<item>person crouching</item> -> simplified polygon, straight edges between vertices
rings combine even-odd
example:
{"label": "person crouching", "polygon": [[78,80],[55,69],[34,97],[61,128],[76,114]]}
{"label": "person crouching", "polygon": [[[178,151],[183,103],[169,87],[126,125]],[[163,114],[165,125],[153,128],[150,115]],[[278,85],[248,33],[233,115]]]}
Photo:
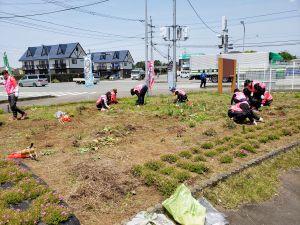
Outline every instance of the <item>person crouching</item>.
{"label": "person crouching", "polygon": [[111,94],[112,93],[108,92],[104,95],[101,95],[96,102],[96,106],[98,109],[99,110],[104,111],[108,109],[110,109],[109,104],[109,102],[111,98]]}
{"label": "person crouching", "polygon": [[117,104],[118,103],[117,98],[117,89],[112,89],[114,90],[110,91],[111,95],[111,98],[109,103],[112,104]]}
{"label": "person crouching", "polygon": [[173,94],[174,92],[175,97],[176,95],[177,97],[174,101],[174,103],[183,103],[188,101],[188,98],[186,92],[180,89],[173,88],[170,90]]}
{"label": "person crouching", "polygon": [[262,105],[265,106],[270,106],[273,101],[273,98],[271,94],[267,91],[264,93],[264,97],[262,101]]}
{"label": "person crouching", "polygon": [[148,86],[145,84],[139,84],[141,85],[137,85],[134,89],[133,87],[130,91],[132,96],[135,95],[137,95],[138,98],[136,102],[136,105],[144,105],[145,103],[145,96],[148,90]]}

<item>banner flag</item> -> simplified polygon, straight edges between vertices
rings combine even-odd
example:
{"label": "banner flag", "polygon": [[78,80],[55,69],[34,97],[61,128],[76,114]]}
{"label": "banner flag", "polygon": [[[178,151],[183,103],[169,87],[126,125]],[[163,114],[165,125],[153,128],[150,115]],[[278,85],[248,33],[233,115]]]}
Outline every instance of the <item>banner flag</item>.
{"label": "banner flag", "polygon": [[154,65],[154,61],[148,61],[148,70],[149,84],[149,88],[151,91],[154,85],[155,79],[154,81],[155,76]]}
{"label": "banner flag", "polygon": [[88,54],[88,55],[84,57],[84,74],[85,82],[85,86],[90,87],[88,86],[93,86],[94,84],[94,78],[92,68],[92,63],[91,54]]}
{"label": "banner flag", "polygon": [[8,58],[6,52],[4,52],[3,59],[4,64],[5,68],[9,73],[11,76],[12,74],[12,69],[9,64]]}

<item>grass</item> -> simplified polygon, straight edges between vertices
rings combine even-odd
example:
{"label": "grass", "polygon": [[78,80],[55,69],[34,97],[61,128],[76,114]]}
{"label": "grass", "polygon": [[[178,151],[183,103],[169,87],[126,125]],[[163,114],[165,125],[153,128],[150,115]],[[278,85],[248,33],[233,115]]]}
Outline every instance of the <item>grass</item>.
{"label": "grass", "polygon": [[149,169],[155,171],[157,171],[163,167],[165,165],[160,161],[150,161],[146,163],[145,162],[144,166]]}
{"label": "grass", "polygon": [[228,155],[223,155],[225,156],[221,156],[219,160],[220,162],[224,164],[228,164],[233,162],[233,160],[232,156]]}
{"label": "grass", "polygon": [[207,167],[202,163],[194,163],[186,161],[181,161],[177,163],[177,167],[187,170],[191,172],[199,174],[203,174],[203,173],[208,171],[208,167]]}
{"label": "grass", "polygon": [[189,151],[181,151],[178,155],[182,158],[189,159],[193,156],[192,155]]}
{"label": "grass", "polygon": [[247,152],[256,153],[257,152],[254,146],[250,144],[244,144],[240,146],[241,151],[242,150],[246,150]]}
{"label": "grass", "polygon": [[204,143],[200,146],[204,149],[212,149],[214,146],[215,145],[211,142],[206,142]]}
{"label": "grass", "polygon": [[179,157],[173,154],[165,154],[167,155],[162,155],[161,158],[161,160],[169,163],[175,163],[179,158]]}
{"label": "grass", "polygon": [[283,154],[273,159],[267,161],[262,164],[246,170],[240,174],[234,176],[225,181],[210,189],[205,190],[204,195],[211,201],[216,205],[220,205],[225,208],[230,209],[234,209],[238,207],[243,204],[256,203],[270,199],[277,192],[280,185],[279,176],[284,171],[294,168],[300,168],[300,149],[298,148],[291,151]]}
{"label": "grass", "polygon": [[217,153],[215,150],[209,150],[211,151],[206,151],[204,154],[205,156],[209,157],[213,157],[218,154]]}

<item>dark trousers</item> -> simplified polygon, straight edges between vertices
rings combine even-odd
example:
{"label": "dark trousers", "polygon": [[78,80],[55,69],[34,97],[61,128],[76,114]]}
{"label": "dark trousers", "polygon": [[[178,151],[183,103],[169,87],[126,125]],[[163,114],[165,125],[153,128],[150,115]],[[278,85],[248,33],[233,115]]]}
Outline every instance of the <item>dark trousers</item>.
{"label": "dark trousers", "polygon": [[147,93],[148,89],[147,85],[146,87],[145,85],[141,90],[139,94],[138,95],[138,99],[136,103],[138,105],[144,105],[145,103],[144,101],[146,93]]}
{"label": "dark trousers", "polygon": [[17,114],[20,113],[21,115],[25,115],[23,114],[26,113],[17,107],[17,102],[18,98],[13,94],[8,96],[8,101],[12,112],[14,117],[17,117]]}
{"label": "dark trousers", "polygon": [[234,112],[230,110],[228,111],[228,115],[229,117],[234,119],[235,122],[240,123],[244,123],[247,118],[249,119],[252,124],[254,121],[255,120],[259,120],[260,118],[257,114],[253,112],[249,106],[249,105],[245,103],[246,104],[241,104],[240,107],[243,110],[240,112]]}
{"label": "dark trousers", "polygon": [[188,100],[187,95],[178,95],[177,100],[178,103],[182,103],[187,101]]}
{"label": "dark trousers", "polygon": [[106,109],[108,109],[105,104],[103,99],[102,101],[101,99],[101,102],[95,106],[100,110],[103,108]]}
{"label": "dark trousers", "polygon": [[205,89],[206,85],[206,79],[201,79],[201,81],[200,88],[204,87]]}

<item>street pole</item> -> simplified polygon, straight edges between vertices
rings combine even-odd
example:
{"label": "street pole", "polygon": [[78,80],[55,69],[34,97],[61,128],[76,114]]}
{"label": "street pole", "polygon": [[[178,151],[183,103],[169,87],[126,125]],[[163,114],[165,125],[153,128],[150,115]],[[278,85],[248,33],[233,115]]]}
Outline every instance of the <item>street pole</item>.
{"label": "street pole", "polygon": [[150,50],[151,48],[150,55],[150,60],[153,61],[153,55],[154,57],[153,52],[153,27],[152,22],[152,18],[150,15]]}
{"label": "street pole", "polygon": [[176,41],[177,37],[176,32],[177,28],[176,21],[176,0],[173,0],[173,87],[176,87],[177,76],[177,72],[176,57]]}
{"label": "street pole", "polygon": [[50,84],[52,82],[51,75],[50,63],[49,52],[48,53],[48,70],[49,80]]}
{"label": "street pole", "polygon": [[244,53],[245,39],[245,25],[244,21],[239,22],[243,25],[243,51]]}
{"label": "street pole", "polygon": [[147,4],[147,0],[145,0],[145,70],[147,86],[149,86],[149,82],[148,65],[148,19]]}

